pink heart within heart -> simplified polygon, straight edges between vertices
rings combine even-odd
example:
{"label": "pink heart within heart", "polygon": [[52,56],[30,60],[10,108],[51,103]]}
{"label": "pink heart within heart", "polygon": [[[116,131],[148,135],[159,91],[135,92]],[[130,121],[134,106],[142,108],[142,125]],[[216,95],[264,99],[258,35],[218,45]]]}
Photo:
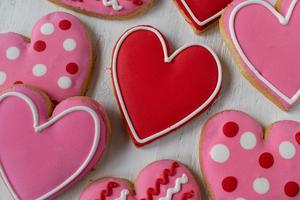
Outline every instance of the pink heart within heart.
{"label": "pink heart within heart", "polygon": [[202,134],[200,150],[200,161],[211,196],[215,199],[252,200],[287,200],[300,198],[299,190],[300,178],[299,164],[300,158],[300,123],[286,120],[273,123],[265,133],[262,126],[254,119],[244,113],[236,111],[224,111],[211,118],[204,126]]}
{"label": "pink heart within heart", "polygon": [[53,198],[76,182],[81,177],[89,171],[102,155],[107,143],[108,137],[108,129],[106,123],[106,116],[102,107],[90,99],[85,97],[68,99],[60,103],[55,109],[52,116],[49,120],[47,114],[51,111],[50,100],[44,95],[26,86],[19,85],[5,91],[0,94],[0,153],[1,163],[0,172],[3,179],[14,199],[24,199],[28,200]]}
{"label": "pink heart within heart", "polygon": [[89,186],[81,195],[80,200],[134,200],[136,199],[141,200],[200,200],[201,198],[199,187],[191,172],[179,162],[170,160],[160,160],[149,165],[141,171],[136,181],[136,195],[128,181],[115,178],[106,178],[98,180]]}
{"label": "pink heart within heart", "polygon": [[60,101],[69,97],[84,94],[87,88],[88,82],[93,61],[92,56],[92,48],[90,44],[89,36],[81,22],[75,17],[69,14],[61,12],[56,12],[45,16],[38,21],[32,31],[32,35],[30,40],[21,35],[14,33],[8,33],[0,34],[0,89],[15,83],[23,83],[38,86],[50,95],[53,100]]}

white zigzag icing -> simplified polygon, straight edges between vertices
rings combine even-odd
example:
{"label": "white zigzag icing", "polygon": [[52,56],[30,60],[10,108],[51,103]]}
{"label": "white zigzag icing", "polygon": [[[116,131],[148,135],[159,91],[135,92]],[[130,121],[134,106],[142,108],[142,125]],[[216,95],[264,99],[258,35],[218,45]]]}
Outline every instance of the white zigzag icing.
{"label": "white zigzag icing", "polygon": [[164,197],[159,198],[159,200],[172,200],[173,195],[179,192],[180,192],[182,185],[188,182],[188,178],[186,174],[183,174],[182,176],[176,179],[176,182],[175,187],[171,188],[168,189],[167,192],[166,196]]}
{"label": "white zigzag icing", "polygon": [[104,6],[108,7],[112,7],[114,10],[118,11],[122,9],[123,7],[120,5],[119,4],[118,0],[102,0]]}
{"label": "white zigzag icing", "polygon": [[126,189],[125,189],[121,191],[121,193],[120,197],[115,199],[116,200],[126,200],[127,198],[128,193],[129,195],[129,191]]}

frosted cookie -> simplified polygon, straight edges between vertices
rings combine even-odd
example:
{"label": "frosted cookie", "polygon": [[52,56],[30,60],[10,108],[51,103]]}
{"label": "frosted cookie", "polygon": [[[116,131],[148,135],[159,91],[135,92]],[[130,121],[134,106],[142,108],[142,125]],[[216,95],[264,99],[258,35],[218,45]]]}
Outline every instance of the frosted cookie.
{"label": "frosted cookie", "polygon": [[54,3],[58,4],[62,6],[82,13],[87,15],[99,17],[103,18],[116,19],[124,19],[136,16],[145,12],[149,8],[150,8],[154,0],[48,0]]}
{"label": "frosted cookie", "polygon": [[151,142],[182,126],[198,114],[204,112],[207,108],[211,106],[218,96],[221,87],[222,77],[222,71],[220,63],[215,53],[209,48],[200,44],[187,44],[172,53],[168,44],[164,37],[159,31],[152,27],[148,26],[137,26],[126,31],[119,39],[114,49],[112,63],[112,75],[114,87],[119,106],[124,117],[130,134],[134,142],[138,146],[142,146]]}
{"label": "frosted cookie", "polygon": [[224,8],[233,0],[218,0],[214,1],[208,0],[174,0],[174,1],[182,14],[183,14],[187,22],[191,25],[193,29],[196,33],[200,33],[204,31],[209,27],[215,22],[218,20],[222,13]]}
{"label": "frosted cookie", "polygon": [[87,31],[83,24],[75,17],[69,14],[61,12],[55,12],[45,16],[38,21],[32,30],[32,34],[30,39],[16,33],[6,33],[0,34],[0,90],[12,84],[19,83],[23,83],[37,86],[49,94],[52,100],[59,101],[72,96],[76,96],[85,94],[88,84],[93,63],[92,48]]}
{"label": "frosted cookie", "polygon": [[289,110],[297,101],[300,94],[299,90],[300,80],[298,76],[299,72],[299,57],[298,53],[300,49],[300,40],[298,36],[300,31],[299,23],[300,13],[300,3],[296,0],[284,0],[277,2],[280,7],[279,11],[266,1],[248,0],[237,0],[230,5],[222,17],[220,24],[222,34],[227,42],[241,69],[242,74],[257,88],[267,97],[278,106],[285,110]]}
{"label": "frosted cookie", "polygon": [[278,199],[283,200],[300,199],[299,191],[300,177],[299,166],[300,168],[300,123],[295,121],[285,120],[276,122],[265,128],[254,119],[244,113],[237,111],[230,110],[219,113],[207,121],[202,131],[200,146],[200,162],[205,179],[212,199],[254,200],[271,200]]}
{"label": "frosted cookie", "polygon": [[75,97],[64,100],[53,110],[50,99],[42,92],[31,87],[21,85],[20,84],[0,92],[0,155],[1,159],[0,168],[0,172],[2,179],[12,195],[13,199],[24,199],[28,200],[43,199],[52,199],[75,183],[91,169],[102,156],[107,144],[110,130],[108,124],[108,119],[101,105],[100,105],[90,98],[86,97]]}
{"label": "frosted cookie", "polygon": [[92,200],[96,199],[103,200],[174,200],[200,200],[201,198],[200,189],[194,177],[188,169],[177,161],[167,160],[160,160],[162,161],[157,161],[149,165],[142,170],[135,181],[135,190],[133,187],[128,181],[116,178],[104,178],[94,182],[83,191],[79,199],[82,200]]}

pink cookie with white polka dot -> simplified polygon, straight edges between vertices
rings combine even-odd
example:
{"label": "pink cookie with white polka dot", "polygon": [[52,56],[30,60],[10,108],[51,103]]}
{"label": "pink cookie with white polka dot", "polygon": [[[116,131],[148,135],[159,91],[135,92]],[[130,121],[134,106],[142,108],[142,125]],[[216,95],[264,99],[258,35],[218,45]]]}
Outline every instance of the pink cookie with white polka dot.
{"label": "pink cookie with white polka dot", "polygon": [[54,12],[40,19],[34,27],[32,31],[32,35],[30,40],[16,33],[8,33],[0,34],[0,89],[8,86],[12,84],[18,84],[23,83],[38,86],[50,95],[53,100],[60,101],[72,96],[83,95],[87,88],[93,61],[92,51],[89,36],[83,24],[75,17],[69,14],[62,12]]}
{"label": "pink cookie with white polka dot", "polygon": [[249,200],[273,200],[300,199],[299,187],[300,181],[300,122],[287,120],[275,122],[265,130],[257,121],[245,113],[231,110],[222,112],[208,120],[203,129],[201,138],[200,149],[200,162],[212,199]]}

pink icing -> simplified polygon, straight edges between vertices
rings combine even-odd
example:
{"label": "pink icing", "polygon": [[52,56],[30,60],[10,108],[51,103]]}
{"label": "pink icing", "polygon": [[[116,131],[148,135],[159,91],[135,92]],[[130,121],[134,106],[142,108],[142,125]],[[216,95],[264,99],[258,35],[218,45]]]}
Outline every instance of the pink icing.
{"label": "pink icing", "polygon": [[118,3],[119,6],[122,6],[122,9],[118,10],[114,10],[112,6],[106,6],[101,2],[104,0],[56,0],[57,2],[73,8],[75,8],[92,13],[98,15],[115,16],[119,16],[131,14],[146,6],[147,6],[153,1],[151,0],[113,0]]}
{"label": "pink icing", "polygon": [[[246,114],[236,111],[225,111],[218,114],[209,120],[204,127],[202,134],[200,152],[201,156],[200,163],[212,196],[215,199],[229,199],[240,200],[245,199],[268,200],[281,199],[279,200],[292,199],[300,199],[299,188],[300,181],[299,164],[300,156],[299,152],[300,146],[300,123],[293,121],[279,121],[273,124],[268,128],[268,132],[264,134],[262,126],[257,121]],[[236,128],[224,128],[229,122],[236,124]],[[220,148],[220,145],[225,146],[229,153],[225,153],[224,148]],[[236,178],[236,182],[232,181],[232,177]],[[219,150],[217,151],[217,145],[219,145]]]}
{"label": "pink icing", "polygon": [[[120,197],[121,191],[126,190],[130,191],[127,197],[127,200],[132,200],[137,199],[139,200],[144,199],[148,200],[147,195],[149,188],[155,188],[155,185],[158,179],[163,179],[163,175],[165,170],[170,170],[175,162],[176,166],[173,174],[164,179],[164,183],[159,184],[159,195],[153,195],[153,200],[159,200],[167,195],[167,191],[176,186],[176,180],[186,174],[188,181],[180,186],[180,190],[171,195],[171,200],[197,200],[201,199],[201,197],[198,184],[189,170],[181,164],[175,161],[169,160],[160,160],[162,161],[157,161],[149,165],[141,171],[135,183],[136,189],[136,194],[134,195],[131,188],[125,180],[110,178],[101,179],[95,182],[88,187],[81,195],[80,200],[84,200],[97,199],[102,200],[99,195],[102,190],[107,188],[108,182],[115,182],[119,184],[119,186],[113,190],[113,195],[110,196],[104,199],[107,200],[114,200]],[[191,196],[187,197],[187,194],[192,194]]]}
{"label": "pink icing", "polygon": [[[33,128],[34,121],[32,109],[26,101],[16,96],[10,96],[2,99],[3,96],[12,92],[25,96],[31,100],[36,108],[38,113],[38,124],[41,125],[45,123],[49,120],[48,114],[48,106],[45,102],[45,98],[30,88],[19,85],[2,92],[0,96],[0,124],[1,128],[0,137],[0,152],[2,172],[2,177],[11,191],[12,195],[21,199],[32,200],[45,195],[52,198],[60,193],[69,187],[90,170],[93,165],[97,162],[102,155],[107,143],[108,131],[105,120],[105,114],[103,108],[88,98],[76,98],[68,99],[60,103],[54,110],[51,120],[53,120],[68,109],[73,109],[79,106],[91,109],[96,113],[96,118],[100,121],[96,123],[90,114],[85,111],[73,111],[61,117],[51,125],[37,133]],[[62,183],[67,183],[60,188],[59,187]],[[89,160],[88,156],[94,150]],[[96,126],[100,126],[97,133]]]}
{"label": "pink icing", "polygon": [[[239,45],[244,52],[246,56],[258,72],[276,88],[288,98],[292,98],[298,92],[300,85],[300,80],[298,76],[299,72],[299,53],[300,41],[298,36],[300,32],[298,19],[300,18],[300,4],[297,2],[292,14],[291,18],[287,25],[282,25],[271,11],[262,5],[252,3],[240,9],[237,13],[234,19],[234,28]],[[288,102],[279,95],[261,79],[257,77],[245,62],[243,62],[243,66],[258,83],[264,87],[284,105],[288,110],[294,103]],[[225,30],[228,36],[230,36],[229,22],[235,8],[245,0],[238,0],[233,2],[225,12],[224,17]],[[285,16],[292,3],[292,0],[282,0],[282,15]]]}
{"label": "pink icing", "polygon": [[51,98],[57,101],[60,101],[68,97],[83,94],[85,85],[88,78],[91,66],[92,53],[88,35],[85,28],[77,18],[69,14],[61,12],[56,12],[47,15],[38,21],[32,31],[31,39],[31,43],[27,43],[28,40],[22,36],[15,33],[8,33],[0,34],[0,87],[2,88],[14,83],[24,83],[38,86],[50,95]]}

